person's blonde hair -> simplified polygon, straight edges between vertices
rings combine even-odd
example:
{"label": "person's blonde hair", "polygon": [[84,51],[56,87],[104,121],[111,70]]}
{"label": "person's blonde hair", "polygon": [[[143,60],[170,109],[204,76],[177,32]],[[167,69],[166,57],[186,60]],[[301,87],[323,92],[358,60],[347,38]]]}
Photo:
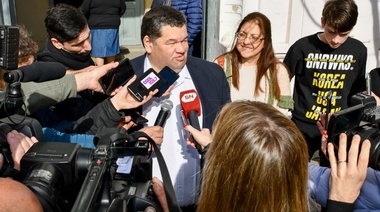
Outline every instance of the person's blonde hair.
{"label": "person's blonde hair", "polygon": [[198,206],[198,211],[271,211],[307,211],[307,193],[308,159],[307,145],[302,135],[294,123],[271,105],[259,102],[245,101],[235,101],[224,106],[215,122],[211,145],[206,155],[206,160],[203,172],[201,191]]}

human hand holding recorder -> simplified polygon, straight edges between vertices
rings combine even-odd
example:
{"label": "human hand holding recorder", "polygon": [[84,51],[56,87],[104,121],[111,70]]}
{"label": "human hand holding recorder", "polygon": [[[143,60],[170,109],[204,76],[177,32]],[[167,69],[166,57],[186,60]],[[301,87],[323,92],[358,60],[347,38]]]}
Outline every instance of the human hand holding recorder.
{"label": "human hand holding recorder", "polygon": [[133,76],[128,82],[128,83],[123,86],[122,89],[120,89],[118,93],[114,95],[111,99],[111,101],[114,106],[116,110],[137,108],[142,105],[151,99],[155,93],[156,94],[158,91],[158,89],[149,92],[147,96],[143,96],[142,101],[139,101],[133,97],[131,93],[129,92],[128,87],[130,85],[136,80],[136,76]]}

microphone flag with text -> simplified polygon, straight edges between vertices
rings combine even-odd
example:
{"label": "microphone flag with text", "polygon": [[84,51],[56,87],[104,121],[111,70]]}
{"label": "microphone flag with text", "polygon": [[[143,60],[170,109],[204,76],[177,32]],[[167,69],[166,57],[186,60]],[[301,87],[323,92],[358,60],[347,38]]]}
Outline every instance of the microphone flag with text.
{"label": "microphone flag with text", "polygon": [[197,92],[193,89],[189,90],[183,91],[180,94],[180,103],[185,116],[185,118],[189,120],[189,124],[198,130],[201,130],[201,128],[197,117],[201,115],[200,101]]}
{"label": "microphone flag with text", "polygon": [[[201,110],[199,97],[197,93],[194,89],[190,89],[192,90],[188,90],[180,92],[180,102],[183,113],[185,119],[187,119],[190,125],[196,129],[200,131],[201,129],[198,118],[201,114]],[[198,152],[202,152],[202,148],[195,140],[194,142],[196,147],[198,151]]]}
{"label": "microphone flag with text", "polygon": [[164,127],[164,125],[167,119],[169,112],[173,107],[173,102],[171,100],[167,99],[161,103],[161,109],[158,115],[154,124],[154,126],[159,126]]}

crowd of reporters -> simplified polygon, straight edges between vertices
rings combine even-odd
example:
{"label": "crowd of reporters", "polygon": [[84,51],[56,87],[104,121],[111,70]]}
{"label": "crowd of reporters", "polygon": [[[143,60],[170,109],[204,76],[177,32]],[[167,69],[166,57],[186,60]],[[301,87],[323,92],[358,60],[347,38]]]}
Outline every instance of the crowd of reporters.
{"label": "crowd of reporters", "polygon": [[[359,195],[366,192],[361,191],[362,185],[366,185],[367,167],[369,157],[370,145],[368,141],[360,142],[360,138],[354,137],[349,153],[346,149],[347,136],[341,134],[338,155],[335,154],[333,145],[324,143],[323,149],[328,149],[331,169],[316,167],[308,162],[307,145],[300,132],[291,120],[273,107],[263,103],[247,101],[237,101],[221,105],[213,126],[213,132],[209,129],[198,130],[188,125],[183,129],[190,132],[193,140],[188,139],[188,145],[195,147],[194,142],[199,143],[206,152],[205,166],[202,170],[202,183],[199,190],[200,196],[196,203],[199,211],[221,210],[238,211],[312,211],[316,202],[331,211],[342,211],[353,210],[355,202]],[[88,26],[83,18],[73,7],[61,6],[49,11],[46,21],[50,38],[46,49],[37,57],[42,61],[44,57],[50,62],[63,64],[66,74],[61,78],[44,82],[25,82],[21,84],[25,105],[22,112],[28,116],[37,117],[43,125],[46,135],[62,135],[68,139],[42,139],[39,143],[53,140],[71,142],[94,148],[93,138],[104,127],[122,127],[130,133],[137,131],[143,131],[159,145],[163,143],[164,130],[163,126],[137,126],[128,114],[152,100],[157,90],[149,93],[142,102],[137,101],[129,92],[127,88],[137,77],[133,77],[129,82],[115,91],[111,97],[102,95],[103,90],[99,83],[99,78],[106,74],[109,70],[118,66],[117,62],[97,67],[92,63],[88,53],[91,49],[89,42]],[[7,195],[0,197],[1,205],[7,211],[20,211],[28,204],[28,211],[41,211],[42,209],[33,193],[20,183],[6,178],[0,178],[0,193]],[[19,169],[21,158],[38,140],[34,137],[13,130],[1,136],[9,145],[15,169]],[[70,23],[77,26],[76,36],[66,38],[52,32],[60,21],[53,16],[70,10],[77,19]],[[153,189],[164,211],[169,211],[164,186],[160,180],[152,178]],[[88,64],[76,70],[67,63],[63,63],[68,58]],[[177,16],[177,12],[164,6],[156,8],[148,14],[152,16],[156,13],[169,12]],[[65,108],[69,111],[83,109],[72,117],[62,117],[62,112]],[[54,124],[48,125],[46,118],[54,117]],[[80,51],[74,53],[78,43],[83,46]],[[66,104],[61,104],[68,99],[76,99]],[[172,86],[164,95],[169,96]],[[77,25],[78,19],[83,21],[82,25]],[[261,135],[260,139],[255,139],[253,135]],[[0,168],[4,162],[0,156]],[[277,191],[277,187],[281,187],[283,193]],[[321,175],[315,172],[331,173]],[[369,170],[369,175],[377,175]],[[74,134],[76,139],[69,139]],[[259,201],[264,197],[267,201]],[[317,188],[324,186],[322,191]],[[69,26],[62,26],[65,30]],[[20,202],[21,196],[25,198]],[[264,186],[264,181],[269,184]],[[14,196],[20,194],[20,198]]]}

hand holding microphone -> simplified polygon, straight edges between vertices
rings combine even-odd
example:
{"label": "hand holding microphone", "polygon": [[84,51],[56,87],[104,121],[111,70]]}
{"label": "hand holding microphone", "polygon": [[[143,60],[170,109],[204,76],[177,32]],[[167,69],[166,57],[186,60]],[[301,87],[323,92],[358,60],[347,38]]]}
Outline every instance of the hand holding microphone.
{"label": "hand holding microphone", "polygon": [[161,109],[158,115],[154,124],[154,126],[151,126],[145,127],[139,130],[145,133],[154,140],[155,143],[159,146],[162,144],[163,140],[163,128],[164,126],[170,111],[173,107],[173,104],[171,100],[165,99],[161,104]]}
{"label": "hand holding microphone", "polygon": [[154,126],[159,126],[164,127],[164,125],[167,119],[169,112],[173,107],[173,102],[171,100],[167,99],[161,103],[161,109],[158,115],[154,124]]}
{"label": "hand holding microphone", "polygon": [[[200,101],[197,92],[194,89],[183,91],[180,94],[180,101],[183,112],[185,124],[188,119],[190,125],[196,129],[200,131],[201,131],[201,129],[198,118],[201,114]],[[197,141],[193,139],[196,148],[200,154],[204,151],[202,147]]]}
{"label": "hand holding microphone", "polygon": [[211,143],[211,133],[209,129],[208,128],[204,128],[200,131],[194,128],[190,125],[187,125],[184,129],[189,132],[196,141],[195,143],[192,139],[187,139],[187,144],[195,148],[195,144],[198,143],[203,147],[203,149]]}

